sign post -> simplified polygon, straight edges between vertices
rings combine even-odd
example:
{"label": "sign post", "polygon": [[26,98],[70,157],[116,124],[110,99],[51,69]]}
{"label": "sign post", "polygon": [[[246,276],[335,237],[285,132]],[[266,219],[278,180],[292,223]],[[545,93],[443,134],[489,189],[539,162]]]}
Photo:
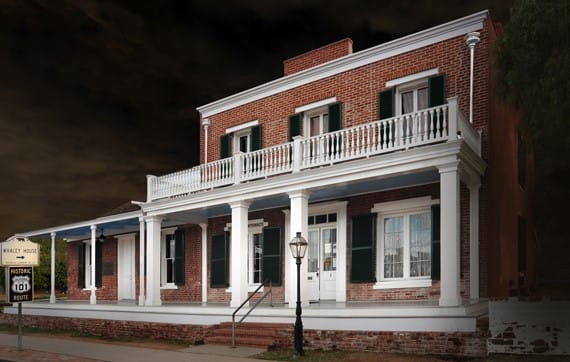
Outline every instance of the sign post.
{"label": "sign post", "polygon": [[26,238],[21,238],[17,237],[8,241],[2,243],[0,251],[0,260],[2,266],[7,266],[9,284],[8,288],[9,294],[8,302],[13,303],[18,303],[18,351],[23,351],[22,334],[22,302],[29,301],[33,301],[33,266],[39,265],[39,259],[40,249],[39,244],[32,242]]}

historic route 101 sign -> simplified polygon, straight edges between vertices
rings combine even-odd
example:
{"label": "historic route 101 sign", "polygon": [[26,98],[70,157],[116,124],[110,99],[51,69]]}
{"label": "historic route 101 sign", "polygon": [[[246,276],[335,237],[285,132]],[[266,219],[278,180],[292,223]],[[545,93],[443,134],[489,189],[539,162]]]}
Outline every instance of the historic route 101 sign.
{"label": "historic route 101 sign", "polygon": [[1,243],[1,265],[13,267],[18,266],[35,266],[39,265],[40,246],[36,243],[31,242],[28,238],[16,237],[8,241]]}
{"label": "historic route 101 sign", "polygon": [[33,267],[9,267],[9,303],[18,303],[25,302],[33,300]]}

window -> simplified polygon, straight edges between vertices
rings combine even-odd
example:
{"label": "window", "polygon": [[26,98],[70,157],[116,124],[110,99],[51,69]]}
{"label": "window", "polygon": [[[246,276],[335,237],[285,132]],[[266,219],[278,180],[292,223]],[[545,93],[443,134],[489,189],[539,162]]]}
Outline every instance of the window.
{"label": "window", "polygon": [[329,121],[328,108],[324,107],[306,113],[304,119],[304,136],[308,137],[317,136],[329,132]]}
{"label": "window", "polygon": [[[86,242],[80,242],[78,249],[78,288],[89,288],[91,285],[91,272],[92,268],[91,259],[91,247],[90,240]],[[100,288],[102,285],[102,252],[103,242],[97,241],[96,243],[95,266],[95,287]]]}
{"label": "window", "polygon": [[248,255],[248,284],[258,284],[263,282],[263,236],[261,227],[250,227],[249,230]]}
{"label": "window", "polygon": [[428,83],[426,79],[399,86],[396,90],[396,101],[397,105],[396,110],[397,110],[396,114],[398,115],[416,112],[420,110],[428,108]]}
{"label": "window", "polygon": [[261,128],[257,120],[226,129],[226,133],[220,137],[220,158],[226,158],[239,152],[243,152],[245,153],[254,151],[261,148]]}
{"label": "window", "polygon": [[430,276],[431,266],[431,213],[429,212],[405,214],[391,216],[383,218],[382,222],[381,239],[382,270],[380,280],[400,280],[416,278],[425,278]]}
{"label": "window", "polygon": [[184,273],[185,269],[184,262],[184,230],[168,230],[163,232],[161,254],[161,284],[166,287],[171,287],[184,284]]}
{"label": "window", "polygon": [[433,247],[439,245],[438,225],[434,226],[438,219],[439,215],[435,215],[434,209],[439,210],[433,203],[430,197],[420,197],[412,199],[376,204],[372,211],[377,213],[377,265],[376,278],[378,282],[374,287],[378,289],[431,286],[431,280],[437,278],[439,263],[439,255],[435,255],[438,249]]}

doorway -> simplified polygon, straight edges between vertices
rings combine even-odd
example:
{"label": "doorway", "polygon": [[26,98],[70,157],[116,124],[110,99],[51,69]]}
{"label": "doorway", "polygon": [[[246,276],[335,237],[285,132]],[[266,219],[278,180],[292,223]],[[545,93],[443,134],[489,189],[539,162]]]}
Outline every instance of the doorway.
{"label": "doorway", "polygon": [[337,258],[337,232],[336,223],[332,224],[326,224],[309,226],[308,243],[308,297],[310,301],[329,300],[336,300],[336,280]]}
{"label": "doorway", "polygon": [[118,276],[118,300],[124,300],[135,299],[135,237],[133,236],[119,237],[118,244],[117,272]]}

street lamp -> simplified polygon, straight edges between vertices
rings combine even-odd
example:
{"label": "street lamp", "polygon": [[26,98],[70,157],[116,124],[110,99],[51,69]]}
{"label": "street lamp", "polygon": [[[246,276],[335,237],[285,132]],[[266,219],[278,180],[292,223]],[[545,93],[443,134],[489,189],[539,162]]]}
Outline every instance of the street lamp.
{"label": "street lamp", "polygon": [[302,309],[301,310],[300,289],[300,270],[301,262],[305,255],[308,244],[306,240],[301,236],[301,232],[297,232],[296,235],[289,244],[292,255],[296,260],[297,270],[297,292],[296,317],[294,329],[295,330],[294,341],[296,354],[300,356],[304,355],[303,346],[303,327],[301,319]]}

